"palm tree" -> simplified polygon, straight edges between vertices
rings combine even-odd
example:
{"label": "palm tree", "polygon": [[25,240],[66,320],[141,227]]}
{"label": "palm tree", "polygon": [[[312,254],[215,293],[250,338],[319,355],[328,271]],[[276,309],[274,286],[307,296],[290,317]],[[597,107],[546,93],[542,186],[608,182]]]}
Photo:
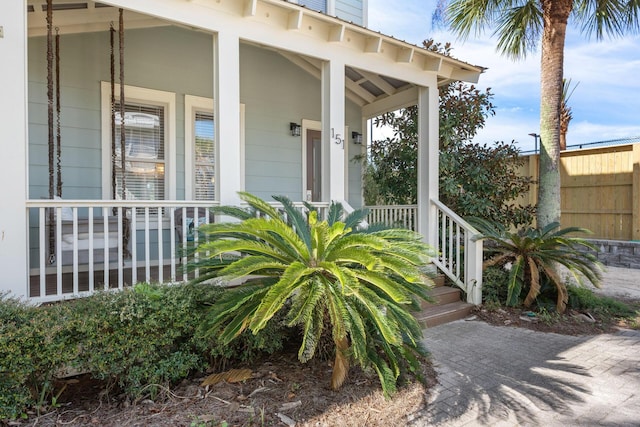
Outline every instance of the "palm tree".
{"label": "palm tree", "polygon": [[559,223],[552,223],[542,228],[526,228],[518,232],[511,232],[499,223],[473,217],[469,221],[481,232],[481,238],[491,242],[485,247],[485,251],[490,257],[483,263],[483,268],[498,265],[511,264],[508,285],[507,304],[512,306],[520,303],[521,293],[526,292],[523,304],[526,308],[532,305],[540,293],[544,283],[548,282],[555,288],[557,296],[556,310],[561,314],[565,311],[568,300],[567,286],[562,277],[562,270],[571,275],[577,284],[582,285],[587,281],[599,288],[602,268],[594,253],[598,250],[593,244],[582,238],[569,236],[578,233],[591,233],[587,230],[577,227],[559,228]]}
{"label": "palm tree", "polygon": [[560,121],[560,140],[559,142],[560,150],[566,150],[566,136],[568,132],[569,124],[573,117],[572,113],[571,108],[568,104],[568,102],[573,93],[579,84],[579,82],[577,83],[571,89],[571,79],[563,79],[562,98],[561,102]]}
{"label": "palm tree", "polygon": [[302,342],[297,356],[304,363],[313,357],[325,330],[329,331],[336,350],[331,381],[332,388],[338,389],[345,380],[351,361],[377,372],[384,392],[388,395],[395,391],[396,382],[403,368],[414,370],[419,366],[417,356],[423,353],[421,327],[409,311],[419,307],[419,299],[428,299],[429,281],[418,268],[428,262],[430,251],[419,234],[403,229],[359,228],[367,210],[356,211],[346,216],[340,204],[332,203],[324,220],[309,205],[306,217],[286,197],[273,197],[283,205],[281,211],[249,193],[239,193],[250,208],[222,207],[213,209],[218,213],[241,220],[237,222],[212,224],[199,228],[204,234],[196,250],[199,255],[200,281],[217,276],[229,279],[250,278],[245,284],[230,290],[211,309],[208,329],[211,334],[218,334],[223,342],[228,343],[248,329],[256,334],[279,312],[285,312],[285,324],[302,328]]}
{"label": "palm tree", "polygon": [[477,35],[487,28],[495,28],[494,33],[498,38],[497,50],[502,54],[515,59],[521,58],[541,44],[541,86],[540,117],[541,141],[539,191],[537,213],[538,226],[543,227],[560,219],[560,183],[559,160],[560,136],[560,117],[563,83],[563,69],[566,29],[570,16],[586,35],[595,34],[598,39],[602,39],[604,35],[619,36],[628,31],[635,32],[640,28],[640,1],[633,0],[451,0],[447,7],[446,0],[440,0],[434,19],[443,19],[463,38],[467,38],[473,30]]}

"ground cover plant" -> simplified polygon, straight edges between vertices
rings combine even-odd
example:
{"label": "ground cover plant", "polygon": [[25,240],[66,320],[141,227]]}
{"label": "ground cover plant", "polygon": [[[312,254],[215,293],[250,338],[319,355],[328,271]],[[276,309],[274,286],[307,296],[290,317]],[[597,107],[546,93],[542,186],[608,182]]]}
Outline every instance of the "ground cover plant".
{"label": "ground cover plant", "polygon": [[397,379],[405,369],[418,373],[420,356],[425,354],[421,344],[422,330],[410,311],[419,308],[419,299],[428,299],[429,282],[419,268],[429,261],[429,248],[423,243],[420,235],[408,230],[359,227],[368,212],[362,210],[346,215],[340,203],[332,203],[325,219],[310,206],[307,214],[301,213],[286,197],[273,197],[283,205],[281,210],[248,193],[239,193],[248,208],[226,207],[214,208],[215,212],[240,221],[211,224],[202,227],[203,238],[198,245],[200,280],[221,276],[228,280],[257,276],[225,294],[211,309],[208,322],[210,334],[219,336],[225,344],[230,343],[240,334],[248,330],[255,334],[262,330],[278,312],[283,314],[287,326],[300,328],[301,337],[298,358],[302,363],[313,359],[326,329],[331,338],[334,358],[330,387],[337,389],[343,384],[352,361],[366,370],[374,369],[386,395],[395,392]]}

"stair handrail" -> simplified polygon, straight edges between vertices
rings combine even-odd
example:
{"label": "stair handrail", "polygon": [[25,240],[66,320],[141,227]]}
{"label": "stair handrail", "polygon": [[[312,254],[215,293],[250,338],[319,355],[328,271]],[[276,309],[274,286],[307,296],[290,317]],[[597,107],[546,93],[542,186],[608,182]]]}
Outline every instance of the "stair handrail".
{"label": "stair handrail", "polygon": [[482,304],[482,270],[483,242],[480,238],[481,233],[439,200],[432,199],[430,203],[437,209],[435,219],[438,223],[437,232],[432,241],[438,254],[432,261],[436,266],[458,286],[466,292],[467,302],[477,305]]}

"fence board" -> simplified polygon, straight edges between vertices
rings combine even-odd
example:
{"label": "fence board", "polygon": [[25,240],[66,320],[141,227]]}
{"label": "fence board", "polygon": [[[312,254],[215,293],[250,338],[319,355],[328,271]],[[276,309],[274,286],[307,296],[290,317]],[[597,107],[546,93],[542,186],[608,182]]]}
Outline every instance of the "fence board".
{"label": "fence board", "polygon": [[[594,233],[591,237],[600,239],[623,240],[640,240],[640,144],[628,144],[600,148],[566,151],[561,153],[561,204],[562,212],[561,227],[577,226],[589,229]],[[519,174],[532,176],[537,182],[539,160],[538,155],[530,155],[527,162],[519,170]],[[537,203],[538,184],[532,184],[529,193],[516,200],[515,204]]]}

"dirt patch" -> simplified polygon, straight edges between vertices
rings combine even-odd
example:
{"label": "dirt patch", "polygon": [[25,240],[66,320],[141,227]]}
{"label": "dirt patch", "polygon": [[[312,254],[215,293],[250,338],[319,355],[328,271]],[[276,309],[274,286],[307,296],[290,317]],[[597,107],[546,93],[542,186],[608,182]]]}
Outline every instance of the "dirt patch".
{"label": "dirt patch", "polygon": [[490,309],[480,307],[475,309],[473,313],[478,319],[497,326],[521,327],[541,332],[554,333],[568,335],[592,335],[615,332],[622,328],[630,327],[628,320],[622,320],[590,313],[568,310],[564,315],[551,314],[546,316],[523,309],[508,307]]}
{"label": "dirt patch", "polygon": [[305,364],[299,363],[295,354],[282,354],[248,367],[253,371],[251,379],[235,384],[223,382],[206,388],[200,386],[204,376],[185,381],[170,390],[166,390],[162,399],[131,402],[121,396],[104,394],[101,383],[84,376],[72,379],[59,400],[59,407],[40,417],[33,415],[29,421],[12,423],[13,425],[46,426],[184,426],[191,427],[230,426],[285,426],[289,425],[306,426],[376,426],[405,425],[409,416],[425,409],[429,390],[437,383],[435,372],[428,361],[423,364],[424,384],[416,381],[403,385],[392,399],[384,399],[376,375],[363,373],[360,369],[352,368],[347,382],[339,392],[328,388],[332,367],[326,362],[315,360]]}

